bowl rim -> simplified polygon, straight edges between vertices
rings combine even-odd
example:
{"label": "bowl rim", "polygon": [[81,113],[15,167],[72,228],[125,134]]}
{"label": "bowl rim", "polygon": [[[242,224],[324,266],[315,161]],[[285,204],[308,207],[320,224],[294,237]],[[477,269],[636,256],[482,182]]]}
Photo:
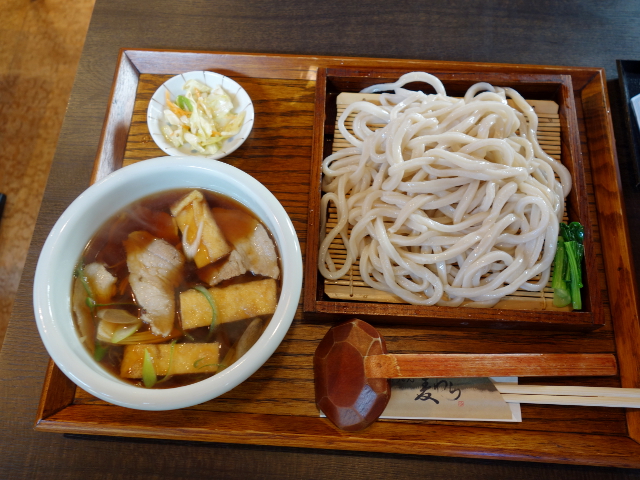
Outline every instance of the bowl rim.
{"label": "bowl rim", "polygon": [[[146,114],[147,127],[152,138],[157,146],[169,156],[187,156],[213,159],[217,160],[228,156],[240,147],[250,135],[254,123],[255,113],[253,102],[245,88],[232,78],[216,72],[207,70],[195,70],[175,75],[161,84],[154,92],[149,101]],[[170,144],[159,129],[159,123],[163,120],[155,116],[159,104],[162,108],[165,104],[156,97],[160,96],[163,89],[170,91],[168,84],[176,83],[181,78],[185,82],[192,77],[201,77],[197,79],[211,86],[221,85],[234,101],[235,108],[238,108],[238,98],[242,97],[247,103],[243,109],[246,113],[240,132],[224,142],[225,146],[215,153],[209,155],[196,152],[186,152]],[[236,92],[231,92],[225,83],[234,88]],[[206,79],[215,80],[210,83]]]}
{"label": "bowl rim", "polygon": [[[184,156],[186,157],[158,157],[127,166],[115,171],[89,187],[68,206],[59,218],[46,239],[36,266],[33,290],[33,306],[38,331],[48,353],[57,366],[77,385],[96,397],[116,405],[141,410],[168,410],[197,405],[225,393],[244,381],[262,366],[278,347],[289,329],[297,309],[302,288],[302,256],[297,234],[290,218],[278,200],[263,184],[247,173],[231,165],[210,159]],[[48,281],[63,276],[57,269],[62,262],[67,264],[72,260],[61,260],[65,245],[74,233],[74,229],[95,203],[116,189],[130,187],[147,175],[169,175],[178,172],[187,173],[180,181],[196,176],[211,180],[221,176],[240,187],[243,193],[264,204],[264,208],[273,213],[273,218],[263,219],[278,243],[282,269],[281,293],[274,317],[252,349],[244,356],[222,372],[199,382],[185,386],[168,389],[146,389],[134,386],[118,379],[95,362],[80,343],[77,334],[71,339],[66,338],[60,326],[69,329],[69,324],[63,324],[67,318],[58,319],[56,309],[68,312],[68,320],[72,321],[70,299],[72,270],[68,272],[69,283]],[[205,186],[179,184],[173,187],[154,190],[159,192],[173,188],[198,188],[216,191]],[[139,194],[123,206],[154,192]],[[55,295],[62,292],[66,295],[55,304]],[[110,216],[123,207],[111,207]],[[76,264],[80,254],[80,250],[72,262]],[[79,354],[78,344],[86,354]],[[94,228],[89,237],[96,233]]]}

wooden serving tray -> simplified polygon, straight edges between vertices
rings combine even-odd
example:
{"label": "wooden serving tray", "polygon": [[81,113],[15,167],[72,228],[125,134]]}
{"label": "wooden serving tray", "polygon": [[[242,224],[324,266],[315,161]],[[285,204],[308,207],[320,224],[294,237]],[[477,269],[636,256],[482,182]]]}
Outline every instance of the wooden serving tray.
{"label": "wooden serving tray", "polygon": [[[254,101],[256,119],[252,134],[242,147],[224,160],[254,176],[272,191],[290,214],[304,250],[307,240],[310,215],[310,197],[320,191],[311,172],[312,150],[322,148],[320,139],[313,140],[314,118],[322,114],[316,107],[316,82],[319,69],[355,67],[372,70],[394,69],[455,72],[502,73],[524,77],[533,74],[564,75],[571,79],[587,193],[588,219],[593,229],[596,281],[601,293],[604,326],[591,332],[463,327],[445,327],[380,323],[377,327],[393,353],[615,353],[619,364],[619,377],[567,379],[521,379],[521,383],[640,387],[638,303],[629,236],[624,211],[603,69],[537,66],[458,63],[404,60],[141,50],[122,50],[95,164],[93,182],[129,163],[162,155],[146,129],[147,104],[154,90],[171,75],[192,70],[213,70],[231,77],[246,89]],[[640,467],[640,411],[613,408],[522,405],[523,422],[515,424],[435,421],[403,421],[381,420],[360,433],[341,432],[319,415],[314,403],[312,353],[329,328],[350,313],[339,309],[318,322],[303,315],[301,303],[292,326],[280,347],[259,371],[241,385],[217,399],[190,408],[164,412],[138,411],[115,406],[93,397],[77,387],[50,363],[34,428],[50,432],[139,437],[429,455],[437,455],[631,467]],[[315,264],[305,262],[305,280],[316,274]]]}

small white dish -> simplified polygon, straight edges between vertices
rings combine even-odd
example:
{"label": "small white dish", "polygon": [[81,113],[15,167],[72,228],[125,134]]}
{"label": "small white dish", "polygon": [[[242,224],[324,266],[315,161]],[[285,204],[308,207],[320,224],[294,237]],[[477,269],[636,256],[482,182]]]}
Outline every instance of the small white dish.
{"label": "small white dish", "polygon": [[[230,154],[242,145],[251,132],[254,121],[254,109],[251,99],[243,87],[229,77],[211,71],[192,71],[172,77],[158,88],[150,100],[147,112],[147,123],[150,134],[157,145],[167,154],[173,156],[196,156],[214,159],[220,159]],[[195,79],[211,87],[220,86],[227,92],[233,102],[235,113],[245,112],[244,122],[240,132],[223,142],[220,150],[211,155],[200,153],[193,149],[188,143],[176,149],[164,136],[161,129],[166,123],[163,112],[166,104],[165,99],[167,90],[173,100],[179,95],[184,94],[183,86],[189,79]]]}
{"label": "small white dish", "polygon": [[[166,410],[182,408],[202,403],[224,394],[244,381],[261,367],[274,352],[289,329],[297,309],[302,285],[302,259],[297,234],[287,213],[275,196],[263,185],[250,175],[226,163],[191,157],[161,157],[140,162],[117,170],[87,189],[65,210],[52,229],[42,249],[34,278],[33,301],[37,326],[44,345],[56,365],[77,385],[94,396],[116,405],[141,410]],[[146,389],[129,384],[113,375],[96,362],[80,340],[72,318],[71,299],[73,271],[87,243],[106,220],[131,203],[152,194],[177,188],[199,188],[221,193],[243,204],[261,219],[272,234],[280,252],[281,268],[281,291],[276,310],[263,334],[247,353],[225,370],[207,379],[186,386],[164,389]]]}

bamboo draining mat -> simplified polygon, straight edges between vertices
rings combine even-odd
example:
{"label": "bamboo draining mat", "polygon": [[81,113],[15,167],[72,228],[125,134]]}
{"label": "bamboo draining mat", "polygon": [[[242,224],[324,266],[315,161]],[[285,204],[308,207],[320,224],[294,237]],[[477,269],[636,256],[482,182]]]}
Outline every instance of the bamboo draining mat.
{"label": "bamboo draining mat", "polygon": [[[331,299],[386,303],[407,304],[404,300],[391,293],[372,288],[362,280],[359,267],[359,259],[356,259],[346,275],[337,280],[324,279],[324,292]],[[558,111],[558,103],[551,101],[533,100],[529,102],[538,115],[539,122],[537,131],[539,143],[546,153],[561,162],[561,126]],[[504,309],[570,311],[571,307],[554,307],[553,302],[553,292],[550,279],[545,288],[539,292],[531,292],[520,289],[513,294],[507,296],[492,308]],[[347,106],[355,101],[366,100],[379,105],[378,94],[342,94],[337,97],[337,110],[334,141],[332,147],[333,153],[344,148],[351,147],[338,128],[338,121]],[[341,236],[336,236],[328,250],[337,270],[343,267],[346,257],[346,250]],[[335,205],[329,204],[326,234],[337,224],[337,211]],[[354,112],[345,120],[345,126],[351,130]],[[379,128],[384,125],[374,123],[373,128]],[[349,236],[351,231],[351,226],[349,226]],[[537,280],[539,275],[532,280]]]}

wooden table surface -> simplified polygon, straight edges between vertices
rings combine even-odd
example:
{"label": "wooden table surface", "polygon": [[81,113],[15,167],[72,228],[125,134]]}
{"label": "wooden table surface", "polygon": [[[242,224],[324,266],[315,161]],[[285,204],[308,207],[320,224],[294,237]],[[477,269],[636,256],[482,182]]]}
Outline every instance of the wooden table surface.
{"label": "wooden table surface", "polygon": [[[140,2],[97,0],[74,87],[5,342],[0,355],[0,478],[192,478],[199,477],[234,478],[527,478],[640,478],[640,471],[482,459],[464,459],[408,455],[363,453],[322,450],[94,437],[75,437],[32,430],[48,359],[37,332],[31,302],[32,279],[38,255],[47,234],[66,206],[89,185],[120,47],[240,52],[328,55],[601,67],[606,69],[628,225],[632,235],[640,229],[640,192],[633,187],[633,171],[617,79],[615,59],[640,59],[640,6],[631,2],[529,2],[419,1],[371,2],[230,1],[177,3],[164,0]],[[636,277],[640,271],[640,246],[635,247]]]}

